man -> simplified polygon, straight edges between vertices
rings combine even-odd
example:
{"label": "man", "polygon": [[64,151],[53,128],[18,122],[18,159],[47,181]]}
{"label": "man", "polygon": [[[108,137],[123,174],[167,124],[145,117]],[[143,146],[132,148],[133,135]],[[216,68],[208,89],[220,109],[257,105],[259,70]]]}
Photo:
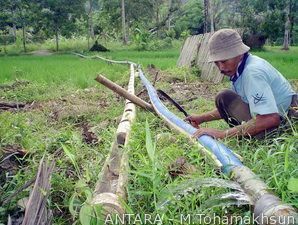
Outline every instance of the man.
{"label": "man", "polygon": [[[286,79],[271,65],[265,60],[253,55],[248,52],[250,48],[243,43],[241,37],[235,30],[229,29],[223,29],[214,33],[209,41],[209,62],[214,62],[220,71],[225,75],[229,77],[232,83],[232,90],[225,90],[218,94],[215,101],[216,109],[212,111],[199,115],[193,115],[186,118],[193,126],[198,128],[193,137],[198,137],[202,135],[207,135],[220,139],[233,136],[253,136],[257,138],[262,138],[267,133],[279,127],[282,119],[286,117],[291,106],[297,106],[297,96]],[[199,128],[200,124],[206,122],[219,119],[223,119],[230,125],[230,129],[221,130],[210,128]]]}

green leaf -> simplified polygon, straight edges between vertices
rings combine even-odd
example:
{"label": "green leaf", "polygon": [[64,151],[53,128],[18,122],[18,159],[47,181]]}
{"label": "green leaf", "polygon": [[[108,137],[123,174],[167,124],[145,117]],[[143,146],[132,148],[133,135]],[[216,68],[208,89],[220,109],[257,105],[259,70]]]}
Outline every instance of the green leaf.
{"label": "green leaf", "polygon": [[86,187],[87,185],[85,181],[81,179],[77,181],[75,185],[76,188],[78,189],[82,189]]}
{"label": "green leaf", "polygon": [[289,180],[288,185],[288,190],[290,190],[292,192],[298,193],[298,178],[291,177]]}
{"label": "green leaf", "polygon": [[73,220],[76,218],[77,214],[77,212],[74,205],[75,205],[74,202],[76,197],[77,197],[76,193],[74,193],[71,197],[69,203],[69,212],[71,213]]}
{"label": "green leaf", "polygon": [[147,152],[151,161],[154,163],[155,147],[153,144],[153,142],[151,136],[149,125],[148,121],[146,120],[146,146]]}
{"label": "green leaf", "polygon": [[79,168],[76,162],[75,156],[66,145],[62,144],[61,143],[64,152],[66,155],[71,161],[73,165],[74,166],[78,177],[81,178],[81,176]]}
{"label": "green leaf", "polygon": [[84,189],[85,197],[86,195],[86,200],[87,202],[91,201],[92,197],[92,193],[91,189],[87,187],[87,188]]}
{"label": "green leaf", "polygon": [[82,225],[90,225],[90,224],[92,217],[92,212],[93,210],[91,205],[85,204],[84,204],[81,209],[79,214],[79,218]]}
{"label": "green leaf", "polygon": [[0,213],[6,212],[6,209],[2,207],[0,207]]}
{"label": "green leaf", "polygon": [[76,166],[76,163],[74,154],[72,154],[72,153],[67,146],[66,146],[62,144],[61,144],[65,154],[66,154],[66,155],[71,161],[74,166]]}
{"label": "green leaf", "polygon": [[86,182],[89,182],[91,180],[90,173],[89,169],[87,168],[85,168],[84,180],[85,178]]}
{"label": "green leaf", "polygon": [[152,175],[146,172],[132,171],[130,172],[133,174],[134,174],[144,177],[151,179],[152,179]]}

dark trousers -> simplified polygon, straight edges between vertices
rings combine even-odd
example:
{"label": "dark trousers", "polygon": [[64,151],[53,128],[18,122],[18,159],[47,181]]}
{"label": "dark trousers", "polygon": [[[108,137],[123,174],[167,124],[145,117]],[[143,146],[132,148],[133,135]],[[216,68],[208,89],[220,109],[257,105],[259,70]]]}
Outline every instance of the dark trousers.
{"label": "dark trousers", "polygon": [[249,108],[249,105],[243,101],[242,100],[240,96],[233,91],[229,90],[224,90],[217,95],[215,101],[216,106],[222,118],[228,123],[230,127],[236,126],[241,124],[243,121],[246,122],[251,119],[252,119]]}
{"label": "dark trousers", "polygon": [[292,99],[291,105],[289,110],[288,113],[289,118],[292,118],[297,120],[298,118],[298,96],[297,94],[293,96]]}
{"label": "dark trousers", "polygon": [[[233,127],[242,124],[242,122],[246,122],[252,118],[250,112],[248,104],[244,102],[238,94],[231,90],[224,90],[217,95],[215,101],[216,106],[222,118],[228,123],[230,127]],[[292,96],[292,100],[288,114],[288,118],[296,120],[298,119],[298,99],[297,94]],[[255,138],[260,139],[264,138],[268,134],[272,134],[277,133],[277,128],[272,128],[261,132],[254,136]],[[281,124],[283,125],[287,124],[288,120],[287,118],[281,118]]]}
{"label": "dark trousers", "polygon": [[[244,102],[238,94],[231,90],[224,90],[217,95],[215,100],[216,106],[222,118],[228,123],[230,127],[233,127],[242,124],[242,122],[246,122],[252,118],[250,113],[249,106],[248,104]],[[266,135],[270,133],[271,134],[277,128],[272,128],[259,133],[253,136],[257,139],[263,139]]]}

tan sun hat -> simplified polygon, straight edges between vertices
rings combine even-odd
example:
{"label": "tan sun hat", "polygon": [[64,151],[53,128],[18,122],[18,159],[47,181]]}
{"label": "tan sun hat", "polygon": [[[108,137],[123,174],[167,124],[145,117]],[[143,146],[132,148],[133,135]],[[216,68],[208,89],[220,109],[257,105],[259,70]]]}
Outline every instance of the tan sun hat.
{"label": "tan sun hat", "polygon": [[211,36],[211,37],[209,41],[209,57],[208,61],[210,62],[226,60],[237,56],[245,53],[249,51],[250,47],[244,44],[238,32],[232,29],[222,29],[217,31]]}

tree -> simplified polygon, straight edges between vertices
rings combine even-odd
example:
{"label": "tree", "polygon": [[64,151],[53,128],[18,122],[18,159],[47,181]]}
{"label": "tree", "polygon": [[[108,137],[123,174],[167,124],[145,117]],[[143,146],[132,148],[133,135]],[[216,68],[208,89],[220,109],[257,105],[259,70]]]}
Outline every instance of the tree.
{"label": "tree", "polygon": [[[179,15],[180,13],[181,5],[180,1],[173,1],[175,0],[167,2],[170,4],[164,5],[163,10],[159,9],[161,8],[161,1],[159,2],[159,6],[154,8],[159,8],[157,9],[156,9],[156,13],[155,24],[148,30],[151,32],[155,32],[155,31],[159,32],[159,30],[166,26],[168,21],[171,19],[173,19],[174,15]],[[160,36],[160,34],[156,35],[159,36]],[[162,12],[164,13],[161,13]]]}
{"label": "tree", "polygon": [[290,39],[291,45],[297,44],[296,39],[297,41],[298,31],[298,25],[297,27],[298,21],[298,1],[296,1],[290,0],[290,33]]}
{"label": "tree", "polygon": [[96,15],[96,19],[97,25],[96,23],[98,33],[102,33],[110,37],[111,38],[119,38],[120,34],[122,37],[121,26],[121,2],[118,0],[101,0],[100,3],[100,9],[97,13]]}
{"label": "tree", "polygon": [[162,24],[164,25],[160,25],[161,11],[161,7],[163,3],[163,1],[161,0],[154,0],[154,5],[155,23],[155,27],[154,31],[158,32],[157,33],[157,36],[160,37],[160,31],[159,33],[160,27],[165,25],[166,21]]}
{"label": "tree", "polygon": [[2,34],[2,38],[1,38],[3,43],[6,44],[6,37],[4,37],[8,32],[8,28],[11,27],[12,27],[13,23],[11,15],[10,4],[9,4],[10,2],[6,0],[0,0],[0,4],[1,8],[0,13],[0,29]]}
{"label": "tree", "polygon": [[7,12],[6,7],[5,7],[7,2],[0,0],[1,9],[0,14],[0,44],[4,46],[3,48],[5,55],[7,52],[6,46],[8,43],[8,30],[9,24],[13,24],[10,22],[10,18]]}
{"label": "tree", "polygon": [[124,44],[126,45],[128,41],[126,29],[125,11],[125,1],[123,0],[121,0],[121,9],[122,25],[123,41]]}
{"label": "tree", "polygon": [[[126,1],[126,11],[127,21],[131,21],[130,22],[132,25],[140,23],[144,24],[146,23],[148,27],[150,27],[155,23],[154,19],[156,18],[155,15],[156,14],[151,12],[155,12],[154,5],[154,1],[142,0],[128,0],[130,1]],[[139,9],[137,10],[134,9]]]}
{"label": "tree", "polygon": [[94,31],[93,20],[93,15],[94,1],[92,0],[88,0],[86,3],[87,19],[87,30],[88,34],[87,32],[88,46],[88,50],[90,47],[90,36],[93,41],[95,37]]}
{"label": "tree", "polygon": [[26,28],[29,24],[31,20],[32,13],[30,9],[35,6],[32,6],[32,2],[29,0],[19,0],[18,2],[17,0],[15,7],[16,7],[17,17],[17,24],[19,24],[22,28],[22,40],[24,52],[26,52]]}
{"label": "tree", "polygon": [[193,34],[203,33],[204,31],[204,8],[200,1],[194,0],[190,0],[185,4],[183,5],[177,14],[180,15],[173,18],[173,23],[176,25],[172,28],[175,30],[177,39],[182,34],[188,33]]}
{"label": "tree", "polygon": [[32,14],[31,8],[34,7],[32,1],[26,0],[7,0],[3,2],[1,2],[2,7],[3,7],[2,11],[2,15],[6,15],[6,19],[3,21],[6,26],[6,27],[10,27],[12,29],[14,38],[14,42],[18,41],[17,40],[17,37],[16,32],[17,28],[22,28],[22,41],[24,52],[26,52],[26,28],[29,24],[31,20]]}
{"label": "tree", "polygon": [[209,6],[209,0],[204,0],[204,33],[207,33],[208,31],[208,22]]}
{"label": "tree", "polygon": [[215,29],[215,23],[214,18],[215,14],[214,9],[215,9],[214,4],[214,0],[209,0],[209,4],[211,5],[209,7],[210,11],[209,9],[210,14],[209,12],[210,16],[210,32],[213,33]]}
{"label": "tree", "polygon": [[[169,16],[169,18],[167,22],[167,26],[169,32],[171,28],[171,16]],[[169,9],[172,5],[173,1],[172,0],[168,0]]]}
{"label": "tree", "polygon": [[285,27],[284,32],[284,38],[283,45],[282,49],[285,50],[289,50],[289,41],[290,25],[290,15],[291,1],[287,1],[287,4],[285,10],[286,17],[286,21],[284,27]]}
{"label": "tree", "polygon": [[226,2],[223,0],[209,0],[210,2],[209,12],[210,22],[210,31],[211,33],[220,28],[227,27],[233,28],[237,27],[237,24],[239,24],[239,15],[235,9],[235,5],[233,1]]}
{"label": "tree", "polygon": [[44,28],[49,34],[54,34],[56,42],[56,51],[60,50],[59,49],[59,34],[63,35],[68,36],[75,30],[75,20],[81,16],[84,12],[84,6],[85,0],[41,0],[41,10],[43,18]]}
{"label": "tree", "polygon": [[241,0],[239,7],[242,18],[241,27],[244,27],[249,35],[260,35],[265,37],[269,39],[273,43],[279,41],[284,34],[284,28],[283,24],[285,24],[285,14],[284,10],[286,5],[285,1],[275,0],[263,0],[265,1],[257,0]]}

